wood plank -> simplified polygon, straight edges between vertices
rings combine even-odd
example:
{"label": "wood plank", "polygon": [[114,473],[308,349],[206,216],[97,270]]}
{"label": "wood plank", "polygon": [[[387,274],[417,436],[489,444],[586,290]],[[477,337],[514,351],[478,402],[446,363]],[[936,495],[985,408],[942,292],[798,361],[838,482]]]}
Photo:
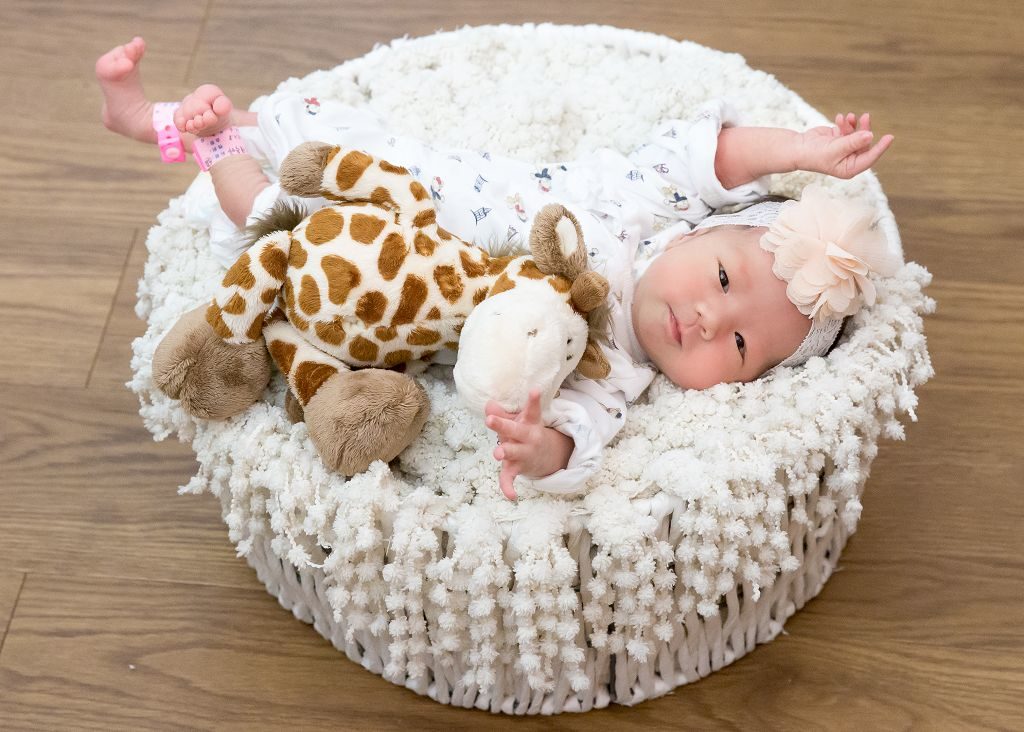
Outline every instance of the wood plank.
{"label": "wood plank", "polygon": [[0,653],[2,653],[2,648],[6,637],[6,633],[13,615],[25,577],[24,573],[13,572],[5,569],[0,572]]}
{"label": "wood plank", "polygon": [[111,389],[126,388],[125,384],[131,377],[132,340],[145,334],[147,324],[135,314],[136,295],[138,284],[144,273],[145,264],[148,253],[142,236],[135,236],[111,308],[110,317],[100,342],[87,384],[89,389]]}
{"label": "wood plank", "polygon": [[[33,574],[28,579],[0,661],[0,706],[6,723],[17,728],[55,727],[82,729],[140,728],[193,729],[260,729],[299,728],[313,724],[326,728],[390,730],[423,729],[449,726],[458,713],[383,680],[351,662],[262,591],[173,583],[138,582]],[[498,729],[523,720],[498,720],[483,713],[462,713],[459,729],[495,721]],[[548,725],[542,720],[530,720],[524,729],[540,730]]]}
{"label": "wood plank", "polygon": [[254,575],[236,556],[220,518],[220,505],[214,497],[176,496],[176,487],[187,482],[196,469],[191,447],[172,440],[157,445],[142,426],[135,396],[125,389],[93,390],[0,387],[6,408],[0,416],[0,461],[4,466],[4,509],[0,514],[0,552],[10,568],[22,571],[47,571],[57,560],[64,571],[80,574],[179,580],[250,587],[255,583]]}
{"label": "wood plank", "polygon": [[131,229],[87,224],[75,225],[73,231],[52,210],[47,218],[35,222],[20,217],[9,219],[10,228],[0,235],[5,253],[2,269],[5,285],[0,291],[0,317],[7,325],[9,335],[0,356],[0,385],[84,386],[102,335],[121,274],[133,233]]}

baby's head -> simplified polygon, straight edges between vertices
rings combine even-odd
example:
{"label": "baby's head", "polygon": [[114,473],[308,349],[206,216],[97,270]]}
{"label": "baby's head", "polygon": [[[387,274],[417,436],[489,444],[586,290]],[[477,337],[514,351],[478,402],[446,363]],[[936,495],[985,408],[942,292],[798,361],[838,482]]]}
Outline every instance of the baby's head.
{"label": "baby's head", "polygon": [[819,186],[808,186],[800,202],[761,203],[734,215],[709,217],[693,231],[670,242],[663,253],[653,261],[636,284],[632,305],[632,320],[636,337],[646,354],[669,379],[683,388],[705,388],[722,382],[750,382],[778,365],[798,365],[814,355],[824,355],[838,336],[844,317],[874,301],[874,289],[867,277],[869,271],[891,274],[899,260],[889,249],[883,233],[873,226],[873,211],[828,196]]}

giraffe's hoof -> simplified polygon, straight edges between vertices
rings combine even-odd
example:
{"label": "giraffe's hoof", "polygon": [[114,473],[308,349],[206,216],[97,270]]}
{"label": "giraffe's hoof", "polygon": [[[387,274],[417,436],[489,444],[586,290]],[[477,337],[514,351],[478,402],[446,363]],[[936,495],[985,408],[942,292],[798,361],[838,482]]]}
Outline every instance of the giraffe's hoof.
{"label": "giraffe's hoof", "polygon": [[305,420],[310,436],[322,459],[329,468],[348,476],[365,471],[374,460],[390,461],[409,445],[421,430],[429,413],[429,402],[424,390],[409,376],[382,369],[366,369],[355,372],[339,373],[325,381],[306,405],[304,411]]}
{"label": "giraffe's hoof", "polygon": [[184,409],[194,416],[209,419],[225,419],[239,413],[259,399],[270,378],[270,358],[262,337],[249,344],[232,345],[225,342],[205,320],[206,303],[182,316],[154,352],[152,369],[154,383],[167,395],[180,401]]}

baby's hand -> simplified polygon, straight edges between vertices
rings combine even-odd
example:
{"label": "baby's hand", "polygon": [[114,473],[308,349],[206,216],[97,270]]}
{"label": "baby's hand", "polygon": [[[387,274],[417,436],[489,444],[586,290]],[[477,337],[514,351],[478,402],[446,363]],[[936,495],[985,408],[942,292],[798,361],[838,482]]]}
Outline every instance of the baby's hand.
{"label": "baby's hand", "polygon": [[499,443],[493,453],[495,459],[502,461],[499,484],[504,495],[511,501],[517,498],[513,485],[515,477],[520,474],[530,477],[543,477],[566,467],[575,445],[572,438],[544,425],[541,420],[540,395],[537,390],[530,390],[526,407],[519,413],[506,412],[497,402],[490,400],[485,407],[485,425],[498,434]]}
{"label": "baby's hand", "polygon": [[873,135],[870,129],[870,117],[867,112],[858,119],[854,113],[836,115],[836,126],[824,126],[813,128],[801,134],[800,138],[797,167],[802,170],[824,173],[838,178],[849,179],[871,167],[889,147],[895,138],[888,134],[872,145]]}

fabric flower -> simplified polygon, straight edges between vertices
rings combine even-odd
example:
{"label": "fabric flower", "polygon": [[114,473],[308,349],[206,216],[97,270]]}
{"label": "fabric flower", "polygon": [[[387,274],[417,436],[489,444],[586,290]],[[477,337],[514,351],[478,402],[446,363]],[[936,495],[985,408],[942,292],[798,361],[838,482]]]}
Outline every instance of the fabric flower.
{"label": "fabric flower", "polygon": [[806,187],[799,202],[787,202],[760,242],[761,247],[775,255],[773,273],[787,283],[787,296],[804,315],[823,321],[852,315],[865,304],[873,304],[876,296],[875,287],[867,275],[874,273],[886,276],[894,274],[900,259],[891,249],[883,231],[874,225],[874,211],[852,201],[831,197],[821,185],[813,184]]}

